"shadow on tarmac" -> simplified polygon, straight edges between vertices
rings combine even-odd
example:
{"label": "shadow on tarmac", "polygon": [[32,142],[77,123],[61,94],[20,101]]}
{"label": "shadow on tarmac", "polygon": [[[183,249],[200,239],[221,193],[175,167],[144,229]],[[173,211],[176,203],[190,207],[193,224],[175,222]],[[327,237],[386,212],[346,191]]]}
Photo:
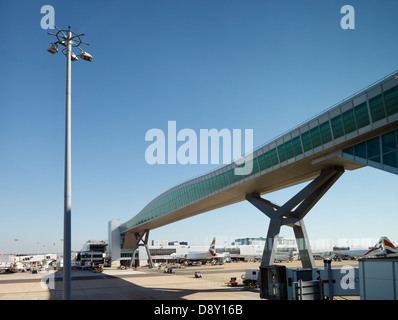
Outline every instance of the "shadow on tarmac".
{"label": "shadow on tarmac", "polygon": [[[198,289],[178,288],[171,288],[157,287],[153,283],[153,277],[159,277],[159,284],[163,282],[166,286],[170,281],[164,281],[165,277],[173,277],[173,274],[165,275],[155,272],[140,274],[127,274],[116,276],[103,273],[98,273],[94,274],[90,271],[78,271],[78,273],[72,271],[71,276],[72,276],[71,295],[72,300],[186,300],[190,295],[199,294],[198,298],[190,297],[199,300],[207,299],[214,300],[231,299],[230,293],[255,292],[259,291],[255,289],[238,287],[229,287],[225,285],[225,288],[203,288]],[[50,295],[50,300],[63,300],[63,271],[56,271],[56,272],[43,277],[41,281],[42,288],[48,288]],[[152,278],[150,287],[141,286],[124,279],[131,278],[144,277],[149,276]],[[197,279],[197,281],[207,281],[204,279]],[[183,283],[179,283],[178,286],[183,286]]]}

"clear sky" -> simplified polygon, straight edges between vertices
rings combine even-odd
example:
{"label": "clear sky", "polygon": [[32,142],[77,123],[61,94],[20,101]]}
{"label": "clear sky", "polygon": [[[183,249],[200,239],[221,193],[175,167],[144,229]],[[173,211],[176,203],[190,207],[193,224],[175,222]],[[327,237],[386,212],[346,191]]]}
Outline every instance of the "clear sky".
{"label": "clear sky", "polygon": [[[254,147],[263,144],[386,75],[398,69],[397,56],[398,4],[397,0],[301,1],[236,0],[60,1],[20,1],[2,0],[0,4],[0,94],[0,253],[13,253],[18,238],[18,252],[62,251],[63,222],[65,84],[65,60],[62,54],[51,55],[45,50],[54,39],[40,26],[42,5],[52,5],[55,10],[55,24],[64,30],[70,24],[74,32],[87,34],[83,39],[91,44],[84,48],[95,57],[92,63],[79,60],[72,65],[72,250],[79,250],[87,239],[107,239],[107,222],[112,219],[129,220],[154,198],[171,187],[213,169],[219,165],[183,165],[179,164],[149,165],[145,160],[145,151],[151,142],[144,141],[146,132],[155,127],[167,132],[167,121],[177,121],[177,129],[254,129]],[[370,167],[354,171],[347,171],[305,218],[310,240],[334,244],[386,236],[398,243],[397,176]],[[151,231],[150,239],[187,241],[193,244],[207,244],[214,235],[218,245],[240,237],[266,237],[269,219],[248,203],[243,202],[194,217]],[[342,6],[348,4],[355,8],[355,30],[343,30],[340,25]],[[306,184],[265,196],[271,201],[284,203]],[[285,227],[280,235],[293,237],[291,228]]]}

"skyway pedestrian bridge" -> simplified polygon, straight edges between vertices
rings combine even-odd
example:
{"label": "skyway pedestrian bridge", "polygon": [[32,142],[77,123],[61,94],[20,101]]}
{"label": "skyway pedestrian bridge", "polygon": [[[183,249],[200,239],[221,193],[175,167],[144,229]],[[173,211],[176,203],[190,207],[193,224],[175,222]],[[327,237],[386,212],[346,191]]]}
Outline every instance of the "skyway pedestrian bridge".
{"label": "skyway pedestrian bridge", "polygon": [[[139,245],[147,247],[148,235],[150,230],[205,212],[242,201],[247,200],[270,218],[270,222],[262,261],[262,265],[273,264],[276,243],[281,226],[286,225],[293,228],[298,245],[303,267],[315,267],[303,219],[310,210],[346,170],[353,170],[368,166],[398,174],[398,70],[357,93],[281,136],[253,151],[253,169],[250,175],[234,175],[235,163],[229,164],[204,175],[185,182],[168,190],[154,199],[135,216],[128,221],[120,225],[121,246],[125,249],[132,249],[133,256]],[[307,181],[312,181],[295,196],[282,205],[277,205],[260,196]]]}

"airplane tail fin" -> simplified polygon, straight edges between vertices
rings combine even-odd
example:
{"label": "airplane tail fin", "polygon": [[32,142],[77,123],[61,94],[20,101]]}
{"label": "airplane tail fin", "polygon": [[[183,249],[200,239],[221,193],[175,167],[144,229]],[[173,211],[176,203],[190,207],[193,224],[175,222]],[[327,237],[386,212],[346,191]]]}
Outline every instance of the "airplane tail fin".
{"label": "airplane tail fin", "polygon": [[377,244],[364,255],[365,256],[366,256],[372,253],[375,253],[375,251],[382,252],[385,256],[392,255],[390,254],[398,255],[398,250],[390,240],[386,237],[381,237]]}
{"label": "airplane tail fin", "polygon": [[209,249],[209,251],[214,258],[216,256],[215,243],[216,238],[214,237]]}
{"label": "airplane tail fin", "polygon": [[383,249],[387,256],[388,255],[393,254],[397,254],[398,252],[398,250],[390,240],[386,237],[381,237]]}

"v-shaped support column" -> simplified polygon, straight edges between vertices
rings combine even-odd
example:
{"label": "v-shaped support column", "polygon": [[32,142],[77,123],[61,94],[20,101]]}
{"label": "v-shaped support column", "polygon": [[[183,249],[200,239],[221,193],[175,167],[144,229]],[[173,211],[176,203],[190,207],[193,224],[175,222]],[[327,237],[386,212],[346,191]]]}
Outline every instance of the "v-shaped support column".
{"label": "v-shaped support column", "polygon": [[139,233],[140,232],[138,232],[134,234],[135,238],[135,243],[131,258],[130,265],[130,269],[132,266],[133,262],[135,259],[135,255],[140,246],[144,246],[144,247],[146,250],[148,256],[148,260],[151,267],[153,264],[152,259],[150,254],[148,246],[149,230],[145,230]]}
{"label": "v-shaped support column", "polygon": [[262,198],[258,193],[247,194],[246,199],[270,218],[270,222],[267,235],[267,239],[262,258],[261,266],[268,266],[274,263],[276,248],[279,236],[281,226],[286,225],[292,227],[294,232],[302,263],[303,268],[314,268],[315,264],[311,250],[308,237],[303,219],[311,209],[322,197],[338,179],[344,172],[344,167],[332,167],[321,171],[320,175],[293,197],[282,206],[280,206]]}

